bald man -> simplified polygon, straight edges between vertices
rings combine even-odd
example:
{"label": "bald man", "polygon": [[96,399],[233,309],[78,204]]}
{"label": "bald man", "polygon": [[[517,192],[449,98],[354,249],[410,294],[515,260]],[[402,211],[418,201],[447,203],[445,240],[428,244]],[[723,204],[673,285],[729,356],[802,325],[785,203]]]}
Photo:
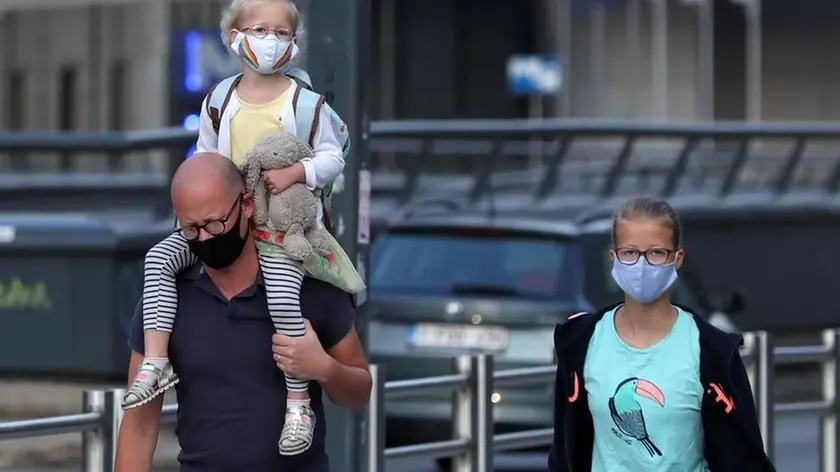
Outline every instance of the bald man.
{"label": "bald man", "polygon": [[[179,304],[169,343],[169,357],[181,381],[176,385],[179,409],[176,431],[181,449],[179,460],[182,472],[329,472],[325,443],[325,428],[318,427],[311,448],[298,456],[277,455],[277,440],[283,427],[286,398],[285,378],[278,365],[296,377],[310,380],[309,391],[316,420],[323,425],[322,388],[336,404],[355,410],[365,407],[371,386],[367,363],[354,326],[355,311],[346,292],[324,282],[306,278],[300,292],[300,306],[307,323],[306,335],[292,338],[276,334],[269,312],[255,244],[250,236],[250,218],[253,213],[253,197],[247,194],[239,170],[228,158],[215,154],[198,154],[181,164],[172,181],[172,197],[180,225],[198,230],[198,242],[212,250],[193,249],[199,259],[218,258],[210,264],[203,262],[180,275],[177,281]],[[163,395],[143,405],[126,411],[120,428],[115,467],[116,472],[149,472],[159,431]],[[139,303],[134,315],[129,343],[132,352],[128,378],[134,379],[144,360],[144,336],[142,307]],[[225,231],[211,236],[205,228],[221,223]]]}

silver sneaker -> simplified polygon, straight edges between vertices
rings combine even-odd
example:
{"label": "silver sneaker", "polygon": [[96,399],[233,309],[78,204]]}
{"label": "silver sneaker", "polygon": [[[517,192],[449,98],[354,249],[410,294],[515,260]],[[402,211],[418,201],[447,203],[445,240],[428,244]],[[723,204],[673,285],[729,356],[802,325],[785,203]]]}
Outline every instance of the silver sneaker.
{"label": "silver sneaker", "polygon": [[122,400],[122,407],[124,410],[138,407],[147,403],[178,383],[178,378],[169,362],[158,364],[148,360],[144,360],[139,369],[134,381]]}
{"label": "silver sneaker", "polygon": [[278,445],[280,455],[288,456],[301,454],[311,446],[313,441],[316,418],[312,409],[307,405],[298,405],[287,408],[285,418],[285,422]]}

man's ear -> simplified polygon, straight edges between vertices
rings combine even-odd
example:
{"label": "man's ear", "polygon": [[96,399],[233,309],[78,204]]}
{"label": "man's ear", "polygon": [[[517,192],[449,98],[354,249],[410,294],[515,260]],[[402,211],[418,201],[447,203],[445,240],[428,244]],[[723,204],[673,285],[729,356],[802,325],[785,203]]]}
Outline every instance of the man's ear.
{"label": "man's ear", "polygon": [[252,194],[246,192],[243,194],[242,201],[242,209],[243,215],[245,219],[249,219],[253,216],[254,210],[254,198]]}

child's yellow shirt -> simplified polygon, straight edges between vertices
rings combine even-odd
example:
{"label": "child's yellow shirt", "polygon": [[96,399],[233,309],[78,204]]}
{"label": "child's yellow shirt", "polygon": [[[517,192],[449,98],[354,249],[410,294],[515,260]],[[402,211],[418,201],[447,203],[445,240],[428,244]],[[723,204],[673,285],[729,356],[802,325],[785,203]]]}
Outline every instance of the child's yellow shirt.
{"label": "child's yellow shirt", "polygon": [[237,95],[237,99],[240,104],[240,110],[232,117],[230,125],[231,153],[231,160],[240,168],[244,163],[246,154],[265,136],[283,131],[282,112],[288,101],[290,88],[276,99],[265,104],[256,105],[245,102]]}

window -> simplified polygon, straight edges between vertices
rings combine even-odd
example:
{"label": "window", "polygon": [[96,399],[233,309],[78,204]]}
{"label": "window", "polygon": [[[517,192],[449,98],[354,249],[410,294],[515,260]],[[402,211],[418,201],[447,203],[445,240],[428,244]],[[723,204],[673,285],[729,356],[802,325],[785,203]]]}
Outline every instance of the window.
{"label": "window", "polygon": [[67,66],[61,69],[59,81],[59,106],[58,121],[59,129],[65,131],[73,130],[76,126],[77,106],[78,106],[77,89],[78,75],[75,67]]}
{"label": "window", "polygon": [[577,301],[581,271],[576,244],[547,237],[513,233],[484,235],[426,232],[421,233],[384,233],[377,238],[372,249],[371,286],[383,291],[398,291],[416,294],[484,294],[492,296],[552,298]]}
{"label": "window", "polygon": [[5,121],[9,130],[22,130],[25,126],[25,97],[26,93],[25,84],[25,73],[20,70],[14,70],[9,73],[7,94],[8,100],[7,115]]}

